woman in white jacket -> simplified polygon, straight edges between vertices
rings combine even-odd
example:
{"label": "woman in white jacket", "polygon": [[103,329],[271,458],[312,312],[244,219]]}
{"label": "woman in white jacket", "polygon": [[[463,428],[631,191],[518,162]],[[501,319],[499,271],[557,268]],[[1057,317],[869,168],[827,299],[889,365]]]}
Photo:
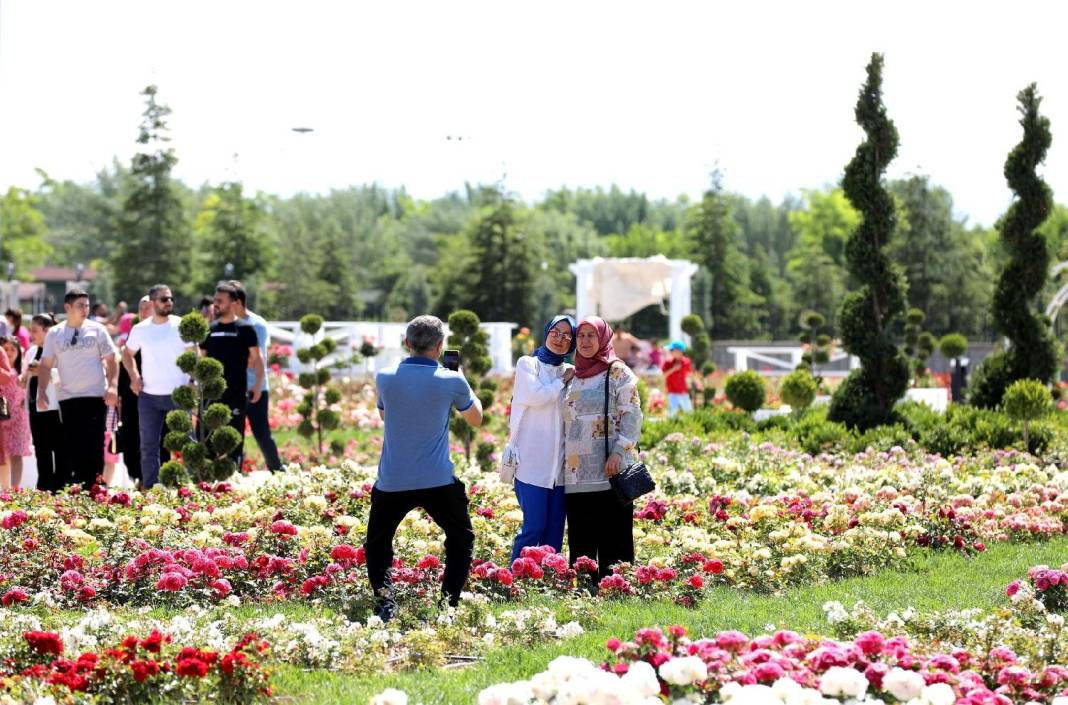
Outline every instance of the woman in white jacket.
{"label": "woman in white jacket", "polygon": [[554,317],[545,327],[542,345],[530,356],[524,356],[517,360],[511,411],[510,428],[511,443],[519,453],[515,479],[515,491],[523,513],[523,527],[514,542],[512,560],[519,558],[523,547],[548,545],[559,551],[562,547],[565,519],[565,495],[560,476],[563,464],[563,440],[562,399],[565,388],[574,376],[574,367],[566,363],[566,357],[574,352],[575,320],[568,315]]}
{"label": "woman in white jacket", "polygon": [[27,386],[27,402],[29,409],[30,429],[36,458],[38,478],[36,488],[43,491],[56,492],[72,482],[64,450],[64,440],[56,391],[59,381],[57,368],[52,367],[50,383],[47,388],[48,411],[38,411],[36,403],[38,383],[37,370],[42,354],[45,335],[56,322],[50,313],[33,316],[30,327],[31,345],[24,357],[22,383]]}

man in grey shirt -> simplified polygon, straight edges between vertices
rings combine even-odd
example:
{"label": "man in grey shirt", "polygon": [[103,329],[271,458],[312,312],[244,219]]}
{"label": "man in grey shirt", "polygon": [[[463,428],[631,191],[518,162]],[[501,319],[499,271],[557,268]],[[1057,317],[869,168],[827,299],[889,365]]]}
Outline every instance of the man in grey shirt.
{"label": "man in grey shirt", "polygon": [[88,490],[104,470],[104,443],[107,406],[117,406],[118,351],[104,325],[88,319],[89,297],[85,290],[73,289],[64,297],[65,322],[51,328],[46,336],[38,376],[42,383],[38,386],[37,406],[42,412],[48,408],[47,389],[51,368],[56,367],[61,375],[57,392],[63,427],[63,432],[73,480]]}

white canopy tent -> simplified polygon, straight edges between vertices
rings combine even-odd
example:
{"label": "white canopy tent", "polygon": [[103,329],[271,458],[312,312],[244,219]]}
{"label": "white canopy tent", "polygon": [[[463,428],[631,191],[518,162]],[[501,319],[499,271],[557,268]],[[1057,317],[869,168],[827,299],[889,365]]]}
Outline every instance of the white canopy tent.
{"label": "white canopy tent", "polygon": [[648,306],[660,303],[669,296],[669,334],[672,339],[684,338],[681,326],[682,319],[691,312],[691,279],[698,269],[697,265],[685,260],[670,260],[662,255],[646,258],[597,258],[579,260],[568,267],[576,277],[576,313],[579,318],[590,315],[597,315],[609,321],[622,320]]}

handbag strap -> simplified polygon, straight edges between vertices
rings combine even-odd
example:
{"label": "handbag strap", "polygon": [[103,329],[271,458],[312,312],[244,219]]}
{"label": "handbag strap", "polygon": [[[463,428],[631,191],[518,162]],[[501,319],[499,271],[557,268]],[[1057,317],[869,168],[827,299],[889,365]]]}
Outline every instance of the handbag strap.
{"label": "handbag strap", "polygon": [[610,456],[609,447],[609,398],[610,376],[611,370],[614,362],[609,364],[605,374],[604,409],[604,440],[605,460],[606,464]]}

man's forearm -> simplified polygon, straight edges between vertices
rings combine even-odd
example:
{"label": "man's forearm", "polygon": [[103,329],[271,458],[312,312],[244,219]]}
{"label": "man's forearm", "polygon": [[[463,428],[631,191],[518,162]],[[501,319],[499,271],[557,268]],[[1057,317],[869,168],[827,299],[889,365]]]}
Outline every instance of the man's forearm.
{"label": "man's forearm", "polygon": [[105,367],[108,387],[117,387],[118,379],[118,363],[114,356],[109,357],[111,358],[105,360]]}
{"label": "man's forearm", "polygon": [[138,381],[140,378],[140,374],[137,369],[135,356],[128,348],[124,348],[122,354],[122,363],[124,366],[132,381]]}

